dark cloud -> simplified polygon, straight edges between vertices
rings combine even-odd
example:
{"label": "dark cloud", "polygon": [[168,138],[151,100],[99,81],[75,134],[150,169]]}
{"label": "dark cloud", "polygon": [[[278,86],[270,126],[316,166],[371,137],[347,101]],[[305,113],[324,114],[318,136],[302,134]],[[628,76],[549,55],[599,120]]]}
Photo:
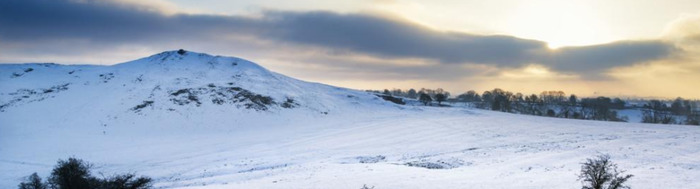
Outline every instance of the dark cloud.
{"label": "dark cloud", "polygon": [[325,71],[310,70],[304,67],[297,68],[295,72],[318,77],[339,79],[344,78],[354,78],[360,80],[420,80],[443,81],[455,81],[467,76],[479,74],[486,74],[490,70],[463,66],[459,64],[447,64],[436,66],[437,65],[423,64],[418,65],[412,64],[403,65],[395,64],[383,64],[374,60],[360,60],[349,58],[341,58],[322,56],[320,57],[306,57],[301,60],[304,64],[319,68]]}
{"label": "dark cloud", "polygon": [[67,40],[80,40],[87,41],[86,46],[124,45],[135,44],[146,45],[165,42],[198,43],[227,42],[223,36],[248,36],[261,40],[290,45],[326,48],[330,51],[360,53],[385,58],[417,58],[434,60],[444,64],[454,64],[471,63],[513,68],[533,63],[543,64],[555,70],[593,76],[609,68],[625,66],[667,57],[677,50],[671,45],[658,41],[630,41],[590,46],[562,48],[554,51],[547,48],[544,42],[500,35],[490,36],[453,32],[436,31],[411,23],[375,16],[359,14],[340,14],[328,12],[284,12],[276,11],[264,12],[261,17],[180,14],[166,15],[151,9],[106,1],[21,0],[23,1],[0,1],[0,47],[10,44],[18,44],[40,46],[46,41]]}
{"label": "dark cloud", "polygon": [[141,11],[133,7],[119,6],[113,7],[114,3],[93,1],[83,3],[72,1],[31,0],[27,1],[0,1],[0,25],[3,29],[0,34],[3,39],[11,41],[25,41],[29,42],[67,38],[69,39],[76,38],[106,41],[138,40],[144,37],[150,37],[157,33],[163,32],[172,27],[170,20],[155,12]]}
{"label": "dark cloud", "polygon": [[557,70],[565,70],[585,72],[593,72],[612,67],[628,66],[637,63],[660,59],[668,57],[678,50],[673,46],[663,42],[657,41],[623,41],[608,44],[577,47],[568,47],[562,48],[550,53],[550,58],[545,61],[548,65]]}
{"label": "dark cloud", "polygon": [[307,12],[303,13],[271,12],[266,17],[273,28],[264,33],[265,37],[283,41],[342,49],[370,54],[377,56],[392,57],[409,57],[433,59],[446,63],[461,63],[466,62],[487,63],[509,65],[517,65],[524,61],[534,60],[533,54],[544,49],[545,43],[531,40],[525,40],[507,36],[483,36],[460,33],[437,32],[414,24],[365,15],[343,15],[326,12]]}

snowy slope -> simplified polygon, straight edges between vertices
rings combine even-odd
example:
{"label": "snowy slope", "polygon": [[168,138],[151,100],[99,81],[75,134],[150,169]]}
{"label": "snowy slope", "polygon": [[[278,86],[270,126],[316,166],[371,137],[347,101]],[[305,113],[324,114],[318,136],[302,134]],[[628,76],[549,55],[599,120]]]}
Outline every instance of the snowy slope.
{"label": "snowy slope", "polygon": [[316,117],[331,114],[340,114],[358,109],[369,110],[378,110],[384,108],[397,108],[373,95],[362,92],[313,83],[304,82],[271,72],[251,62],[237,58],[223,57],[191,52],[179,54],[175,51],[169,51],[134,61],[112,66],[66,66],[51,64],[30,64],[2,65],[0,72],[0,115],[7,124],[34,123],[38,122],[45,127],[86,127],[107,132],[111,125],[137,125],[135,121],[154,122],[149,124],[158,127],[178,123],[187,122],[191,125],[209,126],[213,119],[224,122],[231,122],[248,120],[257,121],[256,116],[271,117],[287,117],[271,115],[286,114]]}
{"label": "snowy slope", "polygon": [[66,66],[51,64],[28,64],[0,65],[0,169],[0,188],[14,188],[23,176],[36,172],[46,177],[57,159],[75,156],[96,164],[96,172],[107,175],[117,172],[135,172],[153,177],[158,188],[358,188],[365,184],[381,189],[386,188],[581,188],[576,176],[583,160],[602,153],[610,154],[615,162],[635,176],[630,182],[633,188],[700,188],[700,127],[589,121],[526,116],[462,108],[438,108],[395,105],[364,92],[305,82],[271,72],[251,62],[236,58],[214,56],[198,53],[169,51],[138,60],[112,66]]}

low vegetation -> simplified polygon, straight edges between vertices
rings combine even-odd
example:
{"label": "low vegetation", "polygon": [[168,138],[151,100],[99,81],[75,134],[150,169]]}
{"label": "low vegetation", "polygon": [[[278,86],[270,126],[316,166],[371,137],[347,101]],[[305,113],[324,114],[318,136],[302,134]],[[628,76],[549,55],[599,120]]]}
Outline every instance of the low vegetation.
{"label": "low vegetation", "polygon": [[592,159],[587,159],[586,162],[582,163],[581,173],[579,175],[579,180],[581,180],[583,184],[582,189],[630,189],[630,187],[625,185],[626,181],[634,176],[630,174],[624,174],[624,171],[618,171],[618,168],[616,164],[611,162],[609,155],[601,155],[596,158]]}
{"label": "low vegetation", "polygon": [[451,98],[450,93],[439,88],[434,90],[425,88],[418,90],[412,89],[405,91],[399,89],[379,91],[367,90],[379,95],[397,97],[416,100],[425,106],[446,106],[442,102],[463,103],[476,108],[522,114],[563,118],[607,121],[628,122],[629,118],[618,113],[622,110],[636,109],[642,112],[641,122],[646,123],[673,124],[700,125],[700,101],[683,99],[679,97],[674,100],[650,100],[632,99],[624,100],[620,98],[613,98],[602,96],[597,97],[579,98],[576,94],[567,95],[562,91],[544,91],[539,94],[526,95],[521,93],[503,90],[498,88],[486,91],[480,94],[472,90]]}
{"label": "low vegetation", "polygon": [[403,105],[407,104],[403,101],[403,99],[395,97],[388,95],[378,94],[375,96],[377,96],[383,99],[384,100],[397,104]]}
{"label": "low vegetation", "polygon": [[[213,84],[209,84],[207,87],[191,88],[186,88],[172,91],[169,95],[172,103],[182,106],[192,104],[199,106],[207,101],[209,98],[212,104],[221,105],[228,104],[239,105],[247,109],[251,109],[259,111],[265,111],[274,106],[279,106],[283,108],[294,108],[300,106],[294,99],[288,98],[284,101],[280,102],[276,102],[272,97],[263,95],[238,87],[217,86]],[[138,110],[139,105],[137,105],[136,110]],[[151,104],[147,104],[145,107]]]}
{"label": "low vegetation", "polygon": [[116,175],[109,178],[98,178],[92,175],[91,172],[92,164],[76,158],[70,158],[67,160],[59,160],[57,164],[52,171],[46,182],[42,181],[38,174],[34,173],[26,178],[23,182],[18,185],[18,189],[45,189],[49,188],[54,189],[147,189],[152,188],[152,178],[142,176],[138,177],[135,175],[130,173],[121,175]]}

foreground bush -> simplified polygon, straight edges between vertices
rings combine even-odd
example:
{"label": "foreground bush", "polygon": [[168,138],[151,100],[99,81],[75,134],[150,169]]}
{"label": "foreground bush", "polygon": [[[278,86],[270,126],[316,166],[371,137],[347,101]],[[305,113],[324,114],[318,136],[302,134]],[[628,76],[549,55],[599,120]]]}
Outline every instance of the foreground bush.
{"label": "foreground bush", "polygon": [[126,174],[124,175],[118,175],[103,182],[102,188],[107,189],[143,189],[150,188],[151,186],[152,179],[147,177],[138,177],[138,178],[133,174]]}
{"label": "foreground bush", "polygon": [[58,163],[52,171],[51,175],[48,179],[49,184],[51,188],[58,189],[86,189],[97,188],[100,184],[98,179],[90,175],[90,170],[92,165],[79,159],[73,158],[69,158],[67,161],[59,160]]}
{"label": "foreground bush", "polygon": [[19,189],[45,189],[49,187],[52,189],[147,189],[152,187],[151,185],[152,179],[147,177],[137,177],[133,174],[116,175],[110,178],[104,178],[102,179],[92,176],[90,170],[92,168],[92,164],[76,158],[70,158],[67,160],[59,160],[48,178],[48,183],[42,182],[40,177],[35,173],[28,177],[27,180],[19,184]]}
{"label": "foreground bush", "polygon": [[41,178],[36,174],[38,173],[34,173],[28,177],[27,178],[24,182],[20,183],[18,187],[20,189],[47,189],[47,185],[43,182],[42,182]]}
{"label": "foreground bush", "polygon": [[601,155],[594,159],[587,159],[586,162],[582,163],[582,168],[579,177],[582,181],[584,185],[581,189],[629,189],[630,187],[623,184],[634,175],[624,175],[624,171],[617,171],[617,165],[611,162],[609,155]]}

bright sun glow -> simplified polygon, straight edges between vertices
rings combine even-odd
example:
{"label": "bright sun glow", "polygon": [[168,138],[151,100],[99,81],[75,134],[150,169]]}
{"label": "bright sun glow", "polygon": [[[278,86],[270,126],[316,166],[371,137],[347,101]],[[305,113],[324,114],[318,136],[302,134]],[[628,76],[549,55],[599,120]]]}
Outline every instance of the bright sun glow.
{"label": "bright sun glow", "polygon": [[556,48],[564,46],[573,46],[588,45],[607,42],[613,40],[613,36],[609,32],[609,28],[605,22],[596,12],[589,3],[580,1],[558,1],[538,0],[519,3],[518,7],[508,19],[511,24],[508,30],[513,32],[516,36],[541,40],[547,42],[550,48]]}
{"label": "bright sun glow", "polygon": [[513,35],[521,38],[538,40],[546,42],[550,48],[554,49],[565,46],[577,46],[598,44],[625,39],[630,36],[622,36],[621,32],[614,30],[614,23],[605,18],[606,14],[601,14],[599,9],[602,5],[593,1],[563,1],[551,0],[509,1],[499,0],[477,3],[469,1],[434,3],[428,3],[408,0],[400,3],[386,4],[375,7],[379,11],[391,13],[432,28],[440,30],[470,32],[475,33]]}

